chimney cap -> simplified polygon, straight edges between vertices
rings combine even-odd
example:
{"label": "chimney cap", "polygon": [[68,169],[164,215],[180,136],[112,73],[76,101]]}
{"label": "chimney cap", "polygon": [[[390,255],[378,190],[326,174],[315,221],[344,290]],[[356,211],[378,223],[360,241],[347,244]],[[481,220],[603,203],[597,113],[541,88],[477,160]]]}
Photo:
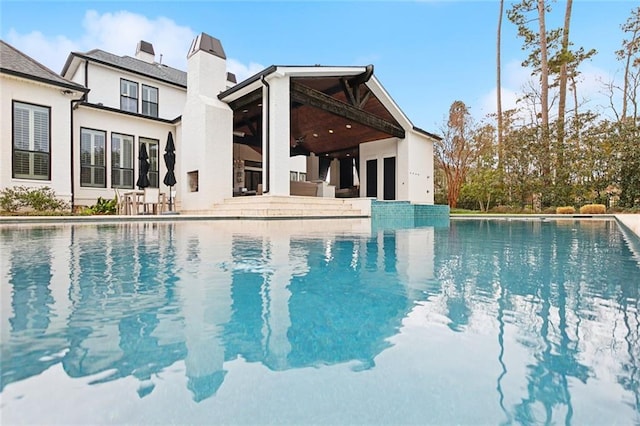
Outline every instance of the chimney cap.
{"label": "chimney cap", "polygon": [[226,60],[226,56],[220,40],[217,39],[203,32],[194,39],[193,41],[187,57],[190,57],[200,50],[211,54],[218,57]]}
{"label": "chimney cap", "polygon": [[153,55],[155,55],[154,49],[152,44],[146,41],[142,40],[138,43],[137,49],[137,53],[140,52],[144,52]]}

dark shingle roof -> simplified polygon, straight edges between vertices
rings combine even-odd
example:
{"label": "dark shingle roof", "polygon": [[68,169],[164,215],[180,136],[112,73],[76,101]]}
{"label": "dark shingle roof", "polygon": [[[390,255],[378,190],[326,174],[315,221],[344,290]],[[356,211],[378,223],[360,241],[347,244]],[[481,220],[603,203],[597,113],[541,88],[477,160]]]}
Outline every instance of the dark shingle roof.
{"label": "dark shingle roof", "polygon": [[[76,56],[121,69],[179,86],[187,88],[187,73],[183,71],[164,65],[156,63],[152,64],[129,56],[118,56],[99,49],[95,49],[85,53],[72,53],[72,56]],[[69,59],[63,70],[63,75],[71,62]]]}
{"label": "dark shingle roof", "polygon": [[74,90],[87,91],[83,86],[68,80],[62,77],[32,58],[16,49],[2,40],[0,40],[0,72],[10,74],[59,86],[69,88]]}

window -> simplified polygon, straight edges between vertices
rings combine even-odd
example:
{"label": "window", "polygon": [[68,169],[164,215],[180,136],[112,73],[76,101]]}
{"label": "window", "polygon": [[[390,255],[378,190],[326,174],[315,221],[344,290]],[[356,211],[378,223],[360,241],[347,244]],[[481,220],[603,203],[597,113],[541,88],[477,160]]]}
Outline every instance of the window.
{"label": "window", "polygon": [[147,146],[148,156],[148,160],[150,165],[148,174],[148,178],[150,183],[150,187],[155,188],[159,188],[159,140],[155,139],[141,138],[139,139],[140,145],[144,142]]}
{"label": "window", "polygon": [[290,171],[290,181],[297,181],[298,179],[298,172],[294,171]]}
{"label": "window", "polygon": [[50,108],[18,102],[13,102],[13,177],[17,178],[41,180],[50,180],[50,166],[51,162],[50,151]]}
{"label": "window", "polygon": [[158,117],[158,89],[154,87],[143,85],[142,86],[142,114],[153,117]]}
{"label": "window", "polygon": [[121,90],[120,88],[121,96],[121,110],[131,112],[138,113],[138,84],[129,80],[121,79]]}
{"label": "window", "polygon": [[112,133],[111,144],[111,184],[112,188],[133,188],[134,176],[134,156],[133,152],[134,142],[134,137],[130,135],[125,135],[116,133]]}
{"label": "window", "polygon": [[306,181],[307,177],[306,179],[306,172],[300,172],[299,175],[299,180],[302,181]]}
{"label": "window", "polygon": [[81,128],[81,144],[80,148],[81,164],[81,186],[86,187],[93,187],[106,188],[105,150],[106,132],[97,130]]}

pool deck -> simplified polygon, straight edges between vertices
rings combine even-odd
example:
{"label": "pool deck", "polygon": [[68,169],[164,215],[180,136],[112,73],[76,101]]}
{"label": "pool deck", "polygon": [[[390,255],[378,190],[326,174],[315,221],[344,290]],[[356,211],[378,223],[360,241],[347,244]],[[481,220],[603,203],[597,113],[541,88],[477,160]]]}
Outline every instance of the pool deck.
{"label": "pool deck", "polygon": [[615,216],[619,223],[620,223],[630,230],[630,231],[634,233],[640,238],[640,214],[617,214]]}

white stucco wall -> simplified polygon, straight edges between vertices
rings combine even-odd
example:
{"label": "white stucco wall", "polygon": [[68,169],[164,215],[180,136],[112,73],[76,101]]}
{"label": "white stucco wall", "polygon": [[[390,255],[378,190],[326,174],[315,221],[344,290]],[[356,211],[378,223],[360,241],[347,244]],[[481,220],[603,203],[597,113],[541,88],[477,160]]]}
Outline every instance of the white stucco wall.
{"label": "white stucco wall", "polygon": [[[89,62],[87,82],[91,90],[88,95],[87,102],[95,104],[101,103],[111,108],[120,109],[120,82],[122,78],[131,81],[138,83],[138,113],[142,113],[142,84],[158,88],[158,117],[171,120],[182,114],[186,100],[186,89],[164,83],[135,74],[112,68],[91,62]],[[73,77],[74,81],[78,73],[84,74],[84,66],[80,65]],[[84,80],[78,83],[84,84]]]}
{"label": "white stucco wall", "polygon": [[366,161],[376,159],[378,172],[377,183],[377,196],[378,200],[383,200],[384,178],[384,159],[390,157],[396,157],[396,200],[433,204],[433,142],[427,136],[412,130],[407,130],[405,139],[392,138],[360,144],[360,196],[365,197],[367,192],[366,183]]}
{"label": "white stucco wall", "polygon": [[383,196],[384,183],[383,174],[384,158],[396,157],[396,195],[399,200],[398,186],[399,180],[397,177],[398,171],[400,167],[400,163],[397,158],[398,156],[398,138],[389,138],[387,139],[360,144],[360,196],[365,198],[367,191],[367,175],[366,164],[368,160],[376,159],[378,172],[377,183],[377,199],[382,200]]}
{"label": "white stucco wall", "polygon": [[[268,103],[268,110],[263,109],[263,123],[269,120],[269,138],[268,157],[269,165],[266,171],[263,163],[263,186],[266,178],[265,173],[269,173],[267,189],[269,195],[277,195],[286,196],[290,195],[290,171],[281,166],[290,164],[290,79],[288,75],[281,75],[277,73],[272,73],[267,80],[269,85],[268,96],[263,92],[263,97]],[[267,147],[263,145],[263,152],[267,152]],[[265,138],[263,144],[267,143]]]}
{"label": "white stucco wall", "polygon": [[400,170],[403,174],[403,179],[406,179],[406,199],[416,203],[422,203],[433,204],[433,143],[427,136],[417,132],[412,131],[408,131],[404,142],[407,149],[406,158],[406,169],[400,168]]}
{"label": "white stucco wall", "polygon": [[[298,174],[303,173],[307,173],[307,157],[302,155],[290,157],[289,167],[291,171],[297,172]],[[309,176],[307,175],[305,180],[310,180]]]}
{"label": "white stucco wall", "polygon": [[[177,150],[180,142],[175,131],[174,125],[143,118],[100,110],[95,108],[81,106],[74,112],[74,147],[75,204],[84,206],[93,205],[98,197],[109,199],[114,198],[115,192],[111,186],[111,133],[118,133],[134,136],[134,186],[138,175],[138,159],[140,137],[144,138],[155,139],[159,140],[159,157],[158,161],[160,190],[168,196],[168,189],[162,182],[166,171],[163,156],[167,141],[169,131],[173,131],[174,141]],[[80,140],[81,128],[87,128],[106,132],[106,188],[82,187],[80,183]],[[178,169],[175,174],[178,176]]]}
{"label": "white stucco wall", "polygon": [[[181,208],[185,211],[199,211],[213,209],[214,205],[233,195],[233,113],[228,105],[218,100],[217,94],[226,88],[226,60],[204,51],[197,51],[188,59],[188,88],[187,99],[182,117],[182,138],[183,144],[177,161],[180,165],[181,175],[176,175],[181,196]],[[198,188],[196,192],[189,184],[188,173],[198,172]]]}
{"label": "white stucco wall", "polygon": [[[68,202],[71,197],[71,180],[69,169],[71,161],[70,146],[71,135],[70,124],[70,105],[73,95],[65,95],[60,92],[62,88],[55,86],[11,76],[0,74],[0,134],[0,187],[4,188],[16,186],[24,186],[36,188],[47,186],[54,190],[58,198]],[[17,101],[46,107],[50,108],[50,143],[51,165],[51,180],[13,179],[12,174],[13,125],[12,123],[13,111],[12,101]],[[76,98],[80,96],[80,92],[76,92]]]}

